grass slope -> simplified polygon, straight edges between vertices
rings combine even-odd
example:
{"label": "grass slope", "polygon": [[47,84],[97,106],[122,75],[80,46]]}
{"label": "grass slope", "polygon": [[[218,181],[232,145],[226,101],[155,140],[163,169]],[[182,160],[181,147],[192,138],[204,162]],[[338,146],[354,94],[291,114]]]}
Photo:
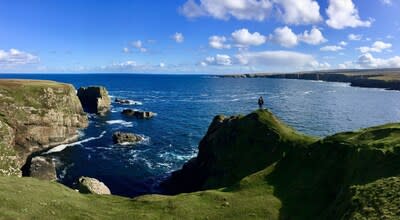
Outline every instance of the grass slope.
{"label": "grass slope", "polygon": [[[302,144],[288,149],[284,155],[262,169],[244,178],[232,185],[219,189],[180,194],[175,196],[148,195],[132,199],[113,196],[82,195],[57,183],[41,181],[29,178],[0,177],[0,217],[8,219],[58,219],[179,219],[368,219],[379,219],[384,215],[386,219],[396,219],[400,214],[399,201],[400,149],[400,124],[390,124],[352,132],[342,133],[309,143],[309,138],[300,138]],[[286,132],[291,135],[293,130],[280,129],[281,123],[277,124],[267,111],[259,111],[248,119],[255,120],[262,125],[254,127],[239,138],[238,146],[252,146],[254,134],[258,137],[264,132],[271,130]],[[246,155],[244,148],[225,149],[226,155]],[[262,138],[270,138],[267,134]],[[241,163],[243,167],[249,164]],[[259,157],[266,157],[260,153]]]}

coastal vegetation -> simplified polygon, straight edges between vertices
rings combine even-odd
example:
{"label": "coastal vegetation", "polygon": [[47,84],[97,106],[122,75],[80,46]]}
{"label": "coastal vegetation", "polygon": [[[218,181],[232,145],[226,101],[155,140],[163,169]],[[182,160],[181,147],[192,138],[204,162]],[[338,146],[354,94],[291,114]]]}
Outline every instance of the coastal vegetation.
{"label": "coastal vegetation", "polygon": [[[181,170],[176,171],[162,185],[171,195],[147,195],[134,198],[128,198],[112,195],[83,194],[53,181],[48,181],[27,177],[17,177],[11,174],[0,177],[0,218],[9,219],[135,219],[324,219],[396,219],[400,214],[400,123],[394,123],[338,134],[323,138],[311,137],[298,132],[281,121],[268,110],[258,110],[245,116],[241,115],[229,117],[220,115],[214,118],[206,134],[199,144],[199,152],[197,156],[186,163]],[[9,122],[18,119],[8,120],[5,113],[0,121],[0,135],[1,169],[18,170],[20,163],[16,168],[11,159],[20,153],[18,147],[10,145],[15,130],[19,128]],[[71,86],[50,82],[37,82],[37,90],[40,95],[49,88],[54,92],[64,93],[64,99],[55,99],[58,107],[72,114],[64,117],[80,118],[82,108],[70,103],[76,103],[77,97],[69,99],[75,91]],[[13,91],[20,101],[9,103],[23,103],[23,109],[31,108],[44,113],[36,120],[41,120],[49,114],[38,108],[43,105],[29,98],[30,94],[23,90],[36,82],[25,85],[20,81]],[[13,98],[5,86],[2,98]],[[13,104],[14,109],[21,109],[21,105]],[[28,125],[43,127],[37,122]],[[76,111],[66,110],[74,107]]]}

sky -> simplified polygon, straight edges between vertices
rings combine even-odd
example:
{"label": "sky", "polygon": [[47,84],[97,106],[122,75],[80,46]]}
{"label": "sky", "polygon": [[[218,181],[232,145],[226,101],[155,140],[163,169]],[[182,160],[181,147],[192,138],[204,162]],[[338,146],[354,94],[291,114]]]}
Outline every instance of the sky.
{"label": "sky", "polygon": [[129,73],[216,74],[266,72],[291,72],[313,70],[356,68],[389,68],[400,67],[400,0],[189,0],[117,0],[111,1],[79,0],[0,0],[0,73]]}

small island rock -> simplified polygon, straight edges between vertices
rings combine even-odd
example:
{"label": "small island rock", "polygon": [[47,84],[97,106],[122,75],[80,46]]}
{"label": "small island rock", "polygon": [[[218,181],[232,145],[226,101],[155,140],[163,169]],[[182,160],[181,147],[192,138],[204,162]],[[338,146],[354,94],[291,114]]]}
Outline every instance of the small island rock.
{"label": "small island rock", "polygon": [[29,173],[30,171],[30,176],[39,179],[52,181],[57,180],[55,164],[53,160],[50,158],[42,156],[37,156],[32,158]]}
{"label": "small island rock", "polygon": [[124,109],[122,112],[123,115],[128,116],[133,116],[137,118],[144,119],[149,119],[155,116],[155,113],[147,111],[138,111],[130,109]]}
{"label": "small island rock", "polygon": [[111,194],[111,192],[109,188],[102,182],[94,178],[86,177],[80,177],[79,180],[79,192],[89,194],[109,195]]}
{"label": "small island rock", "polygon": [[93,86],[89,87],[83,87],[79,88],[78,92],[78,96],[81,102],[83,108],[86,112],[90,113],[94,113],[102,115],[105,115],[110,109],[111,101],[109,97],[108,92],[105,87],[99,86]]}
{"label": "small island rock", "polygon": [[143,140],[144,139],[140,136],[132,133],[119,132],[115,132],[112,137],[115,144],[130,143],[136,143]]}
{"label": "small island rock", "polygon": [[113,100],[117,103],[122,104],[130,104],[131,103],[130,100],[126,99],[115,98],[117,99]]}

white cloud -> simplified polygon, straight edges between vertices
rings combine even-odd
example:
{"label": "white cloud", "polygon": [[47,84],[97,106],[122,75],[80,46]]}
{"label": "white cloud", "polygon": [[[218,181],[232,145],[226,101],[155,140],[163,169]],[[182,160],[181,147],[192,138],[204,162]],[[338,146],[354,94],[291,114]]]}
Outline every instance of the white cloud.
{"label": "white cloud", "polygon": [[0,65],[10,66],[19,65],[34,64],[39,62],[40,61],[39,57],[38,57],[27,52],[22,51],[15,49],[11,49],[9,50],[0,50]]}
{"label": "white cloud", "polygon": [[227,41],[226,37],[222,36],[218,36],[214,35],[214,36],[209,37],[209,46],[216,49],[228,49],[232,46],[224,43]]}
{"label": "white cloud", "polygon": [[400,56],[395,56],[387,59],[375,58],[370,53],[366,53],[366,54],[361,55],[358,59],[357,63],[362,67],[367,68],[396,68],[400,67]]}
{"label": "white cloud", "polygon": [[277,28],[274,30],[274,34],[272,36],[273,41],[284,47],[293,47],[297,45],[298,43],[298,39],[297,35],[288,27],[286,26],[281,28]]}
{"label": "white cloud", "polygon": [[129,53],[130,51],[128,47],[124,47],[123,50],[124,53]]}
{"label": "white cloud", "polygon": [[290,48],[295,46],[300,42],[302,42],[313,45],[317,45],[323,43],[327,41],[320,30],[314,26],[310,31],[306,30],[301,34],[296,35],[289,27],[285,26],[286,27],[277,28],[275,29],[273,34],[269,36],[273,41],[284,47]]}
{"label": "white cloud", "polygon": [[339,42],[339,45],[342,46],[346,46],[347,44],[347,42],[343,41]]}
{"label": "white cloud", "polygon": [[163,68],[167,65],[165,63],[161,62],[159,65],[159,67]]}
{"label": "white cloud", "polygon": [[302,35],[299,35],[299,40],[304,42],[308,44],[315,45],[317,45],[323,43],[327,41],[324,37],[322,33],[318,28],[314,27],[313,27],[310,32],[306,30]]}
{"label": "white cloud", "polygon": [[188,0],[180,9],[181,13],[187,17],[192,18],[203,16],[210,16],[218,19],[222,19],[226,20],[232,17],[241,20],[252,20],[263,21],[269,15],[272,8],[272,3],[268,0],[236,0],[232,1],[226,0],[202,0],[198,3],[194,0]]}
{"label": "white cloud", "polygon": [[217,54],[216,56],[212,56],[208,57],[202,62],[200,63],[202,66],[213,65],[229,66],[232,65],[232,60],[230,56],[225,54]]}
{"label": "white cloud", "polygon": [[257,32],[251,33],[247,30],[249,29],[239,29],[241,30],[237,30],[231,34],[233,39],[239,48],[240,47],[257,46],[265,43],[266,41],[266,37]]}
{"label": "white cloud", "polygon": [[329,18],[326,22],[328,26],[329,26],[335,29],[342,29],[348,27],[353,27],[351,28],[360,27],[367,27],[371,26],[371,20],[361,20],[359,16],[358,11],[354,4],[351,0],[329,0],[329,4],[328,8],[326,12]]}
{"label": "white cloud", "polygon": [[381,0],[381,2],[385,5],[392,5],[392,0]]}
{"label": "white cloud", "polygon": [[376,41],[370,46],[372,47],[366,47],[366,46],[358,48],[357,49],[362,53],[377,52],[381,52],[385,50],[390,49],[392,46],[392,44],[383,42],[381,41]]}
{"label": "white cloud", "polygon": [[313,56],[297,52],[287,51],[262,51],[260,52],[244,52],[236,55],[238,62],[243,65],[255,65],[281,67],[311,67],[316,65],[316,61]]}
{"label": "white cloud", "polygon": [[274,0],[277,6],[278,13],[282,19],[286,24],[310,24],[320,22],[322,18],[319,11],[320,7],[317,1],[311,0]]}
{"label": "white cloud", "polygon": [[172,37],[172,39],[176,41],[178,43],[182,43],[184,41],[184,37],[182,33],[176,32]]}
{"label": "white cloud", "polygon": [[362,39],[362,35],[353,34],[349,34],[348,37],[349,40],[354,41],[358,41]]}
{"label": "white cloud", "polygon": [[144,47],[142,42],[141,40],[137,40],[137,41],[132,42],[132,46],[139,50],[139,51],[145,53],[143,52],[147,52],[147,48]]}
{"label": "white cloud", "polygon": [[322,51],[330,51],[335,52],[341,50],[343,50],[343,47],[335,45],[327,45],[329,46],[325,46],[319,49]]}

